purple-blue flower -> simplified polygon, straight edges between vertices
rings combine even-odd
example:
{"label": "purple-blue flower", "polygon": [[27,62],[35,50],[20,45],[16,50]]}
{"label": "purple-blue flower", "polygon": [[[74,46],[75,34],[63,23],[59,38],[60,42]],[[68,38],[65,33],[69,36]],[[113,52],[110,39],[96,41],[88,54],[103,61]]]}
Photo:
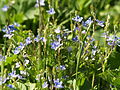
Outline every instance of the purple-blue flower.
{"label": "purple-blue flower", "polygon": [[26,41],[25,45],[27,45],[31,43],[32,41],[30,37],[27,37],[25,41]]}
{"label": "purple-blue flower", "polygon": [[96,21],[99,26],[104,27],[104,21],[100,21],[97,19]]}
{"label": "purple-blue flower", "polygon": [[47,12],[51,15],[55,14],[55,12],[54,8],[50,8],[50,10],[45,11]]}
{"label": "purple-blue flower", "polygon": [[63,70],[67,69],[66,68],[65,65],[60,65],[60,69]]}
{"label": "purple-blue flower", "polygon": [[60,28],[59,26],[56,30],[55,28],[55,33],[60,33]]}
{"label": "purple-blue flower", "polygon": [[86,27],[92,23],[94,22],[91,20],[91,17],[89,17],[87,21],[86,19],[85,23],[83,20],[82,24],[85,28]]}
{"label": "purple-blue flower", "polygon": [[51,44],[51,48],[55,50],[57,50],[60,46],[64,45],[59,43],[61,42],[55,41],[52,43]]}
{"label": "purple-blue flower", "polygon": [[75,37],[71,39],[74,41],[78,41],[78,36]]}
{"label": "purple-blue flower", "polygon": [[16,75],[16,72],[14,71],[8,74],[8,75],[14,78],[18,77],[20,75]]}
{"label": "purple-blue flower", "polygon": [[39,42],[40,40],[40,36],[36,35],[38,36],[35,38],[34,37],[34,41]]}
{"label": "purple-blue flower", "polygon": [[0,53],[0,61],[5,61],[6,59],[6,57],[1,55]]}
{"label": "purple-blue flower", "polygon": [[46,42],[48,40],[44,37],[39,38],[44,42]]}
{"label": "purple-blue flower", "polygon": [[42,88],[47,88],[48,86],[47,82],[44,82],[43,86],[42,84]]}
{"label": "purple-blue flower", "polygon": [[10,84],[6,86],[10,87],[8,88],[14,88],[14,86]]}
{"label": "purple-blue flower", "polygon": [[45,6],[45,0],[40,0],[40,3],[39,0],[36,0],[36,2],[35,7],[39,7],[39,3],[40,5],[41,6]]}
{"label": "purple-blue flower", "polygon": [[5,5],[4,6],[2,9],[2,11],[6,12],[7,11],[9,7]]}
{"label": "purple-blue flower", "polygon": [[65,70],[66,69],[65,65],[61,65],[58,67],[56,67],[56,69]]}
{"label": "purple-blue flower", "polygon": [[25,46],[21,41],[20,44],[18,47],[20,50],[23,50]]}
{"label": "purple-blue flower", "polygon": [[81,17],[77,15],[76,17],[72,18],[73,21],[80,22],[83,20],[83,17]]}
{"label": "purple-blue flower", "polygon": [[64,88],[62,85],[62,81],[59,81],[59,79],[55,80],[54,81],[54,85],[55,83],[54,87],[57,88]]}
{"label": "purple-blue flower", "polygon": [[20,52],[20,50],[17,46],[13,52],[15,54],[19,54]]}
{"label": "purple-blue flower", "polygon": [[0,85],[5,84],[3,83],[7,83],[6,82],[9,78],[8,77],[6,78],[0,77]]}

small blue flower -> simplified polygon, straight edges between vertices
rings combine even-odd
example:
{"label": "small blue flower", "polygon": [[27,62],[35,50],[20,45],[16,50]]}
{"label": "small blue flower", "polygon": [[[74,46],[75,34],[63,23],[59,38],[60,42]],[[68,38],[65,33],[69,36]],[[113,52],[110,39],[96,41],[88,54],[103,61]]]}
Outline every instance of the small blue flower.
{"label": "small blue flower", "polygon": [[60,69],[63,70],[67,69],[66,68],[65,65],[60,65]]}
{"label": "small blue flower", "polygon": [[54,81],[54,85],[55,83],[54,87],[57,88],[64,88],[62,85],[62,81],[59,81],[59,79],[55,80]]}
{"label": "small blue flower", "polygon": [[39,2],[40,4],[40,6],[45,6],[45,0],[40,0],[40,3],[39,0],[36,0],[36,2],[35,7],[39,7]]}
{"label": "small blue flower", "polygon": [[71,39],[74,41],[78,41],[78,36],[75,37]]}
{"label": "small blue flower", "polygon": [[95,55],[97,51],[96,49],[92,49],[92,55]]}
{"label": "small blue flower", "polygon": [[0,77],[0,85],[5,84],[3,83],[7,83],[6,82],[9,78],[8,77],[6,78]]}
{"label": "small blue flower", "polygon": [[14,74],[16,73],[14,70],[13,72],[8,74],[10,76],[14,78],[18,77],[19,75]]}
{"label": "small blue flower", "polygon": [[57,50],[60,46],[64,45],[59,43],[61,42],[55,41],[52,43],[51,44],[51,48],[55,50]]}
{"label": "small blue flower", "polygon": [[41,37],[40,39],[44,42],[48,41],[46,40],[45,37]]}
{"label": "small blue flower", "polygon": [[99,26],[104,27],[104,23],[103,25],[104,21],[100,21],[97,19],[96,21]]}
{"label": "small blue flower", "polygon": [[14,86],[10,84],[6,86],[10,87],[8,88],[14,88]]}
{"label": "small blue flower", "polygon": [[23,50],[25,46],[21,41],[20,44],[18,47],[20,50]]}
{"label": "small blue flower", "polygon": [[62,40],[60,35],[57,35],[57,38],[59,42]]}
{"label": "small blue flower", "polygon": [[56,67],[56,69],[65,70],[66,69],[65,65],[61,65],[58,67]]}
{"label": "small blue flower", "polygon": [[44,82],[43,86],[42,84],[42,88],[47,88],[48,86],[47,82]]}
{"label": "small blue flower", "polygon": [[2,11],[6,12],[7,11],[9,7],[5,5],[2,9]]}
{"label": "small blue flower", "polygon": [[4,34],[3,37],[7,37],[9,39],[15,34]]}
{"label": "small blue flower", "polygon": [[60,28],[59,26],[56,30],[55,28],[55,33],[60,33]]}
{"label": "small blue flower", "polygon": [[49,8],[51,9],[45,12],[47,12],[51,15],[55,14],[54,8]]}
{"label": "small blue flower", "polygon": [[81,17],[77,15],[76,17],[72,18],[73,21],[80,22],[83,20],[83,17]]}
{"label": "small blue flower", "polygon": [[108,42],[107,44],[110,46],[114,46],[116,44],[113,42]]}
{"label": "small blue flower", "polygon": [[20,52],[20,50],[17,46],[13,52],[15,54],[19,54]]}
{"label": "small blue flower", "polygon": [[87,21],[84,22],[89,25],[89,24],[93,23],[93,20],[92,22],[91,17],[89,17]]}
{"label": "small blue flower", "polygon": [[19,68],[20,67],[20,63],[18,61],[15,65],[17,66],[14,68]]}
{"label": "small blue flower", "polygon": [[87,21],[86,19],[85,23],[83,20],[82,24],[85,28],[86,27],[92,23],[94,22],[91,20],[91,17],[89,17]]}
{"label": "small blue flower", "polygon": [[11,32],[15,32],[13,31],[18,30],[13,26],[15,25],[9,25],[8,28]]}
{"label": "small blue flower", "polygon": [[80,33],[85,34],[86,34],[86,30],[84,30]]}
{"label": "small blue flower", "polygon": [[76,30],[80,30],[79,26],[78,28],[77,26],[74,30],[75,33]]}
{"label": "small blue flower", "polygon": [[35,38],[34,37],[34,41],[39,42],[40,40],[40,36],[36,35],[38,36]]}
{"label": "small blue flower", "polygon": [[5,61],[6,59],[6,57],[1,55],[0,53],[0,61]]}
{"label": "small blue flower", "polygon": [[28,38],[24,41],[26,41],[25,45],[27,45],[31,43],[32,41],[30,37],[26,37]]}

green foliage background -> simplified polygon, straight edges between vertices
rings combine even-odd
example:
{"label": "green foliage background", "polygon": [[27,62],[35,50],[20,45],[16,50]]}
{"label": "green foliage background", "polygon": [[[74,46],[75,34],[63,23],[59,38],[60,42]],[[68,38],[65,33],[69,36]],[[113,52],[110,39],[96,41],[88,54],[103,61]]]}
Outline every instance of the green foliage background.
{"label": "green foliage background", "polygon": [[[108,14],[110,17],[110,25],[108,28],[109,32],[111,32],[112,36],[116,31],[118,36],[120,36],[119,34],[120,28],[120,1],[118,0],[51,0],[47,0],[45,1],[45,5],[46,6],[42,7],[42,12],[43,16],[42,21],[43,25],[43,29],[46,28],[47,23],[49,23],[49,28],[55,28],[58,26],[64,26],[64,28],[73,29],[71,25],[71,18],[76,15],[78,15],[82,16],[86,19],[91,16],[93,17],[93,15],[100,20],[104,21],[106,22]],[[9,25],[15,22],[19,23],[23,26],[19,28],[19,29],[23,28],[23,32],[17,32],[20,36],[19,36],[12,37],[17,41],[16,43],[23,41],[23,38],[19,37],[22,36],[22,37],[26,38],[31,31],[32,31],[34,35],[37,35],[37,30],[39,27],[39,8],[35,7],[36,0],[0,0],[0,50],[2,49],[5,40],[3,37],[3,33],[1,30],[5,25]],[[98,70],[95,68],[99,69],[99,66],[94,66],[94,64],[90,62],[92,64],[85,67],[84,66],[85,63],[87,66],[87,62],[82,63],[79,67],[82,67],[81,71],[82,72],[77,74],[80,76],[78,80],[74,80],[72,81],[70,80],[66,83],[74,84],[72,85],[75,90],[76,86],[76,82],[78,85],[77,89],[79,86],[81,90],[87,90],[91,88],[89,80],[90,82],[92,79],[92,73],[93,75],[95,71],[97,75],[96,74],[97,79],[95,83],[95,84],[102,79],[105,80],[97,86],[107,83],[105,87],[99,87],[100,90],[108,90],[104,88],[107,87],[108,83],[115,85],[118,90],[119,90],[120,86],[120,74],[119,76],[120,70],[120,57],[119,59],[120,53],[120,48],[117,46],[110,56],[109,56],[107,64],[107,68],[104,73],[103,71],[102,73]],[[74,55],[68,55],[69,59],[65,59],[67,58],[65,55],[69,54],[63,50],[65,49],[61,50],[62,54],[61,56],[63,56],[62,59],[69,63],[67,63],[70,68],[71,71],[74,71],[74,65],[72,68],[74,58]],[[96,28],[94,38],[98,41],[100,41],[100,45],[102,48],[104,41],[104,40],[101,36],[104,30],[99,28]],[[51,7],[55,8],[56,14],[54,15],[54,19],[53,16],[50,23],[48,19],[49,15],[45,12]],[[7,68],[12,62],[18,58],[21,58],[22,56],[17,57],[16,55],[11,55],[11,57],[7,57],[5,65]],[[6,5],[10,6],[8,12],[3,12],[1,9],[4,5]],[[50,63],[49,67],[48,65],[48,70],[51,69],[52,65],[55,65],[54,58],[49,57],[51,58]],[[24,90],[27,90],[24,84],[17,82],[19,88],[24,88]],[[35,87],[34,81],[31,81],[34,83],[27,83],[25,84],[31,87]],[[29,54],[33,53],[32,50],[35,47],[29,46],[31,51],[32,52],[28,52]],[[33,56],[28,57],[33,60],[33,64],[35,60]],[[75,54],[79,54],[76,50],[75,46],[74,48],[73,46],[74,51],[78,53]],[[50,55],[52,56],[55,52],[51,51]],[[45,67],[44,62],[40,65],[44,67]],[[73,79],[76,76],[74,74],[71,78]],[[24,70],[24,67],[21,67],[20,70]],[[72,38],[72,34],[67,38]],[[33,76],[31,76],[31,78],[36,78]],[[12,1],[16,1],[13,4]],[[83,74],[84,70],[86,70],[85,74],[84,72]],[[86,68],[87,69],[89,69],[88,73]],[[33,72],[34,70],[36,68],[33,68]],[[96,90],[95,88],[94,86],[94,90]],[[23,34],[24,32],[25,36]],[[67,43],[70,44],[70,43],[71,42]],[[48,47],[50,47],[49,44]],[[76,45],[78,44],[73,44]],[[70,58],[70,62],[69,61]]]}

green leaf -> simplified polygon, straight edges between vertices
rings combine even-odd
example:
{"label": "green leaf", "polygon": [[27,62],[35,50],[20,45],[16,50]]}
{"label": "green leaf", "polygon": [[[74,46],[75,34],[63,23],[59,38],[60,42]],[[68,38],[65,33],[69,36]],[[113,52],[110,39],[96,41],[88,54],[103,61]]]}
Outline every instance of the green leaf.
{"label": "green leaf", "polygon": [[20,90],[27,90],[27,87],[23,84],[19,82],[17,82],[17,88]]}
{"label": "green leaf", "polygon": [[17,59],[17,55],[13,55],[12,57],[7,57],[5,62],[5,66],[6,65],[10,64]]}

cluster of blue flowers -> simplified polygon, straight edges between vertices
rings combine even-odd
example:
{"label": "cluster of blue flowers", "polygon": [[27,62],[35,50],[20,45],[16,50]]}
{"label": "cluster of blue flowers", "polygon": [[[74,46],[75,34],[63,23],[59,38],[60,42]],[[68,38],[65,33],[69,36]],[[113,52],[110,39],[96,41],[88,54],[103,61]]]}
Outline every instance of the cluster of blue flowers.
{"label": "cluster of blue flowers", "polygon": [[111,36],[108,36],[107,39],[107,43],[109,46],[113,46],[117,45],[120,46],[120,37],[118,37],[115,35]]}
{"label": "cluster of blue flowers", "polygon": [[[20,42],[20,45],[18,47],[17,46],[13,52],[15,54],[19,54],[21,50],[22,51],[24,48],[24,47],[32,43],[32,39],[29,37],[28,36],[25,40],[25,43]],[[34,39],[35,42],[39,42],[41,40],[44,42],[48,41],[43,37],[41,37],[37,35]]]}
{"label": "cluster of blue flowers", "polygon": [[[85,27],[86,27],[93,23],[93,21],[90,16],[88,19],[89,20],[83,21],[82,21],[83,19],[84,18],[77,15],[76,17],[72,18],[72,20],[78,22],[82,22],[82,25]],[[96,24],[102,27],[104,27],[104,21],[99,21],[98,19],[94,20],[98,23]]]}
{"label": "cluster of blue flowers", "polygon": [[8,37],[9,39],[15,34],[11,33],[17,30],[16,27],[19,27],[20,25],[16,23],[13,24],[8,26],[6,26],[1,30],[5,33],[3,37]]}
{"label": "cluster of blue flowers", "polygon": [[[54,87],[57,88],[64,88],[62,84],[62,81],[58,80],[60,79],[55,79],[57,80],[54,80]],[[42,85],[42,88],[47,88],[48,87],[48,83],[47,82],[43,82],[45,83]]]}

